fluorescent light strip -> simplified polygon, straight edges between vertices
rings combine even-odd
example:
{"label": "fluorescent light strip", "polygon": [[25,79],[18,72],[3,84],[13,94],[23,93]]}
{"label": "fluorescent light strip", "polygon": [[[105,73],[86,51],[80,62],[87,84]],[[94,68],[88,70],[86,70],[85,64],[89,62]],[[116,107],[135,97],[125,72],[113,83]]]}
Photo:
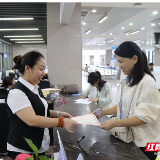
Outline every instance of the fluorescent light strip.
{"label": "fluorescent light strip", "polygon": [[9,39],[12,41],[18,41],[21,40],[19,41],[23,40],[21,41],[30,40],[43,40],[43,38],[36,38],[34,39]]}
{"label": "fluorescent light strip", "polygon": [[115,40],[110,40],[106,42],[111,42]]}
{"label": "fluorescent light strip", "polygon": [[130,33],[130,34],[134,34],[140,32],[138,30],[136,31]]}
{"label": "fluorescent light strip", "polygon": [[19,42],[14,42],[17,43],[45,43],[45,41],[21,41]]}
{"label": "fluorescent light strip", "polygon": [[139,42],[141,40],[136,40],[133,42]]}
{"label": "fluorescent light strip", "polygon": [[104,45],[102,43],[98,43],[98,45]]}
{"label": "fluorescent light strip", "polygon": [[101,19],[100,19],[98,23],[102,23],[104,20],[108,18],[108,16],[106,15]]}
{"label": "fluorescent light strip", "polygon": [[5,38],[9,38],[18,37],[16,38],[21,37],[42,37],[42,35],[20,35],[18,36],[4,36]]}
{"label": "fluorescent light strip", "polygon": [[90,29],[85,33],[88,34],[91,32],[91,29]]}
{"label": "fluorescent light strip", "polygon": [[23,30],[39,30],[39,28],[21,28],[19,29],[0,29],[0,31],[7,31],[18,30],[16,31]]}
{"label": "fluorescent light strip", "polygon": [[0,18],[0,20],[33,20],[35,18]]}

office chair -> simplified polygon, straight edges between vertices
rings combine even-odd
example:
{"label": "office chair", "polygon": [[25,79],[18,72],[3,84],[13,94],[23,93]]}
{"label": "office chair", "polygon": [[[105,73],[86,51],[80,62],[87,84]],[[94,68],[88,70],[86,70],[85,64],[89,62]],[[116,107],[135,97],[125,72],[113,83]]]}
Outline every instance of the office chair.
{"label": "office chair", "polygon": [[1,128],[0,135],[0,157],[1,157],[7,156],[7,141],[9,130],[9,123],[10,125],[9,120],[7,109],[7,104],[5,103],[0,103],[0,130]]}
{"label": "office chair", "polygon": [[6,97],[7,92],[8,92],[6,88],[2,87],[0,87],[0,99],[5,99]]}
{"label": "office chair", "polygon": [[9,72],[9,76],[15,77],[15,73],[13,72]]}
{"label": "office chair", "polygon": [[50,82],[48,80],[48,74],[45,74],[45,75],[42,79],[39,84],[38,84],[41,89],[50,88]]}

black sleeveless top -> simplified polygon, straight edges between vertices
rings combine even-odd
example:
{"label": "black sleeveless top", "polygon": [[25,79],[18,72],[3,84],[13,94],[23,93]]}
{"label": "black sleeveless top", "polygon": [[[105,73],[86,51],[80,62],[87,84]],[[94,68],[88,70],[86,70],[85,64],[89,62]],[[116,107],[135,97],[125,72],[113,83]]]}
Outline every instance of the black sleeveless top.
{"label": "black sleeveless top", "polygon": [[[8,143],[20,149],[22,149],[26,151],[33,152],[33,151],[25,140],[24,137],[32,140],[32,141],[36,146],[39,150],[40,149],[42,142],[44,134],[44,128],[32,127],[28,125],[24,122],[15,114],[13,114],[11,110],[7,104],[8,108],[8,113],[10,121],[10,125],[8,139]],[[10,90],[14,89],[18,89],[25,93],[31,103],[32,106],[36,114],[36,115],[45,116],[45,107],[39,97],[30,90],[24,85],[20,82],[18,81],[12,86]],[[38,88],[39,92],[39,95],[43,98],[44,98],[43,94],[40,88]],[[50,113],[48,109],[47,112],[47,117],[50,117]],[[8,94],[7,93],[6,100],[7,101]]]}

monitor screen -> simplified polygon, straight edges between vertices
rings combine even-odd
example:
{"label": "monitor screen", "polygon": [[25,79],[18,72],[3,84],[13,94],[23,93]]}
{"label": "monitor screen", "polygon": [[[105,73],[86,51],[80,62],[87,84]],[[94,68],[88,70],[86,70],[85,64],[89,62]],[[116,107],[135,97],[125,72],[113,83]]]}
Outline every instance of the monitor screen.
{"label": "monitor screen", "polygon": [[4,58],[7,58],[7,53],[4,53]]}
{"label": "monitor screen", "polygon": [[155,43],[155,45],[160,44],[160,33],[154,33]]}
{"label": "monitor screen", "polygon": [[46,66],[45,70],[45,74],[48,74],[48,66]]}

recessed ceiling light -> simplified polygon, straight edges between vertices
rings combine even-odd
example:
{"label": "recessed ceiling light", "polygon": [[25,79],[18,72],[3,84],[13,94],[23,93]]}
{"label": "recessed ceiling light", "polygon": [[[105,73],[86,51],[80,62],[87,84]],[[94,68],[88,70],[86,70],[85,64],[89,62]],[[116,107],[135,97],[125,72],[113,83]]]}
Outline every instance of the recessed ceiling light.
{"label": "recessed ceiling light", "polygon": [[159,24],[160,26],[160,23],[158,23]]}
{"label": "recessed ceiling light", "polygon": [[155,11],[154,10],[153,14],[157,14],[159,12]]}
{"label": "recessed ceiling light", "polygon": [[19,30],[17,31],[22,30],[39,30],[39,28],[22,28],[16,29],[12,28],[14,29],[0,29],[0,31],[6,31]]}
{"label": "recessed ceiling light", "polygon": [[18,36],[3,36],[7,38],[20,37],[42,37],[42,35],[20,35]]}
{"label": "recessed ceiling light", "polygon": [[129,23],[129,25],[133,25],[133,23]]}
{"label": "recessed ceiling light", "polygon": [[120,28],[123,29],[124,29],[124,27]]}
{"label": "recessed ceiling light", "polygon": [[155,24],[150,24],[153,26],[155,26]]}
{"label": "recessed ceiling light", "polygon": [[81,23],[84,25],[86,25],[86,22]]}
{"label": "recessed ceiling light", "polygon": [[92,10],[92,12],[96,12],[96,10]]}
{"label": "recessed ceiling light", "polygon": [[129,35],[129,33],[126,33],[126,35]]}
{"label": "recessed ceiling light", "polygon": [[112,33],[109,34],[112,35]]}
{"label": "recessed ceiling light", "polygon": [[144,30],[146,28],[143,27],[140,29]]}
{"label": "recessed ceiling light", "polygon": [[0,20],[33,20],[35,18],[0,18]]}

